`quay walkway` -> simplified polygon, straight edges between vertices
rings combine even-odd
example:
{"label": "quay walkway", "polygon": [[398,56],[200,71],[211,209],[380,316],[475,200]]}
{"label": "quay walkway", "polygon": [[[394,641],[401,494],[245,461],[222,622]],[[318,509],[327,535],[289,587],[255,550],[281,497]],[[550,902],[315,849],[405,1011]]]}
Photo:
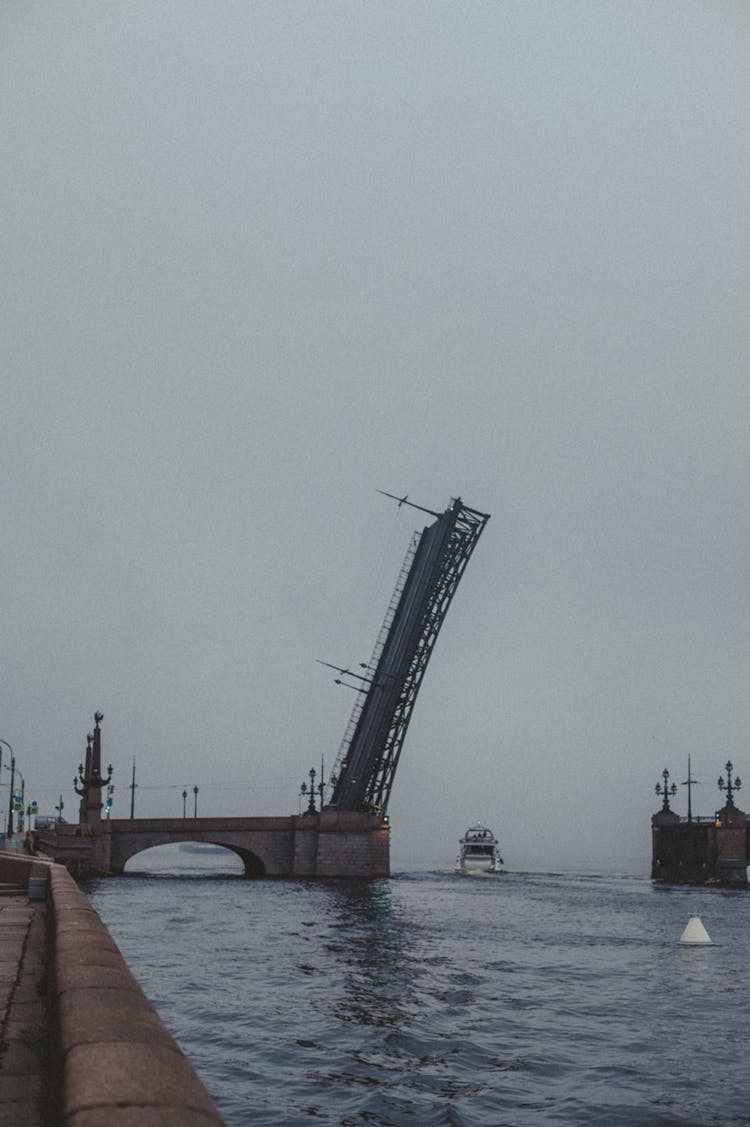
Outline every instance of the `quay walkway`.
{"label": "quay walkway", "polygon": [[63,865],[11,852],[0,853],[0,1127],[224,1127],[224,1122],[201,1081],[145,996],[98,916]]}
{"label": "quay walkway", "polygon": [[52,1067],[48,1058],[50,1017],[48,1007],[47,905],[33,901],[13,883],[2,882],[0,888],[0,1127],[46,1127],[53,1110],[47,1107],[46,1101],[51,1089]]}

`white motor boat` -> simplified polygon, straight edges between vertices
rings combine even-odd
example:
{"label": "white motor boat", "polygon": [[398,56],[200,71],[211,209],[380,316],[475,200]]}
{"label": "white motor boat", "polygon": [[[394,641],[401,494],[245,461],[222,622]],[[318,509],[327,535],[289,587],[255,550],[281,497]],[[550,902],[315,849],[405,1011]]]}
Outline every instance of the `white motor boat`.
{"label": "white motor boat", "polygon": [[479,873],[498,872],[503,864],[503,860],[499,852],[499,844],[492,831],[482,824],[478,823],[469,827],[459,842],[459,852],[456,863],[456,871],[463,873]]}

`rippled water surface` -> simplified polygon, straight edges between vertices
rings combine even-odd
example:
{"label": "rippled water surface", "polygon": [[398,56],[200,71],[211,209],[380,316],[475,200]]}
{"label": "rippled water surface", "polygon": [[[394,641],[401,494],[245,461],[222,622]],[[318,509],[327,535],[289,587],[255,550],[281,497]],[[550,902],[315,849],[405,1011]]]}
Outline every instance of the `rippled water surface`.
{"label": "rippled water surface", "polygon": [[[85,888],[152,1002],[201,1075],[230,1127],[303,1124],[536,1125],[674,1125],[750,1124],[750,1099],[746,1093],[745,1044],[750,1016],[747,974],[750,893],[652,887],[647,878],[563,873],[465,877],[439,872],[406,873],[372,883],[247,881],[232,872],[213,876],[209,870],[233,865],[220,855],[173,854],[166,860],[137,857],[133,875],[88,883]],[[683,948],[677,942],[689,915],[699,914],[716,945],[709,948]]]}

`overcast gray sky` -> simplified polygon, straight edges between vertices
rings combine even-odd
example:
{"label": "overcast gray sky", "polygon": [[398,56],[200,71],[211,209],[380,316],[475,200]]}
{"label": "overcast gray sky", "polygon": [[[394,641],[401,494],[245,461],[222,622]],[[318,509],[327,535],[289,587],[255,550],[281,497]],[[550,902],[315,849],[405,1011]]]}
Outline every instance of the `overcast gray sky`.
{"label": "overcast gray sky", "polygon": [[292,813],[308,766],[334,760],[354,698],[315,658],[348,664],[368,658],[418,515],[376,494],[382,487],[441,511],[455,495],[492,516],[454,600],[419,695],[391,800],[394,866],[452,864],[459,833],[476,818],[496,828],[510,868],[584,865],[647,871],[655,785],[665,764],[679,783],[692,754],[700,811],[718,806],[715,778],[730,757],[741,775],[750,767],[748,352],[750,8],[744,0],[486,2],[42,2],[5,0],[0,15],[2,294],[2,688],[0,728],[41,808],[76,815],[71,783],[97,708],[104,712],[104,758],[115,766],[115,815],[127,816],[132,755],[138,759],[138,814],[181,814],[183,786],[200,785],[199,813]]}

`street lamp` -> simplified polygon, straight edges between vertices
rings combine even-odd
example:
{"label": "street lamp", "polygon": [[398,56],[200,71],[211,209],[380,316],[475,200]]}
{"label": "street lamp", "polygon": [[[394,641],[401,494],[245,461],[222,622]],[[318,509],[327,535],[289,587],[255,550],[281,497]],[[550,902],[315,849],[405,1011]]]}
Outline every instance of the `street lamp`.
{"label": "street lamp", "polygon": [[[21,804],[23,804],[25,789],[25,781],[21,772],[16,767],[15,757],[12,753],[11,760],[11,777],[9,795],[8,830],[8,834],[12,836],[14,831],[13,824],[13,817],[15,801],[14,791],[16,771],[21,779],[22,786],[21,795]],[[23,822],[23,813],[21,813],[21,822]]]}
{"label": "street lamp", "polygon": [[197,818],[197,798],[199,791],[199,787],[195,784],[193,789],[194,797],[194,818]]}
{"label": "street lamp", "polygon": [[[13,772],[11,776],[10,792],[9,817],[8,832],[12,835],[12,800],[13,776]],[[11,764],[13,764],[15,760],[13,749],[9,743],[4,739],[0,739],[0,745],[3,745],[9,749],[11,756]],[[2,769],[2,746],[0,746],[0,776]]]}
{"label": "street lamp", "polygon": [[657,783],[655,787],[655,791],[657,795],[663,796],[662,812],[670,812],[669,797],[675,795],[677,791],[676,783],[669,784],[669,771],[665,768],[662,774],[664,780],[663,785]]}
{"label": "street lamp", "polygon": [[15,778],[15,756],[11,755],[11,777],[9,789],[8,820],[8,835],[12,836],[14,830],[13,823],[14,792]]}
{"label": "street lamp", "polygon": [[310,780],[310,784],[302,783],[300,789],[300,795],[303,799],[305,795],[309,795],[309,801],[305,814],[312,814],[316,813],[315,800],[315,777],[316,773],[313,767],[309,773]]}
{"label": "street lamp", "polygon": [[19,812],[20,816],[19,820],[20,824],[17,828],[23,832],[24,826],[24,817],[25,785],[25,780],[20,770],[16,769],[18,774],[21,779],[20,808]]}
{"label": "street lamp", "polygon": [[183,818],[186,819],[186,809],[187,791],[185,788],[182,793],[183,801]]}
{"label": "street lamp", "polygon": [[735,775],[734,780],[732,778],[733,766],[731,761],[727,761],[725,768],[727,775],[727,779],[726,784],[722,775],[717,782],[718,787],[722,792],[726,789],[726,807],[729,809],[734,808],[733,796],[733,792],[741,789],[741,779]]}

